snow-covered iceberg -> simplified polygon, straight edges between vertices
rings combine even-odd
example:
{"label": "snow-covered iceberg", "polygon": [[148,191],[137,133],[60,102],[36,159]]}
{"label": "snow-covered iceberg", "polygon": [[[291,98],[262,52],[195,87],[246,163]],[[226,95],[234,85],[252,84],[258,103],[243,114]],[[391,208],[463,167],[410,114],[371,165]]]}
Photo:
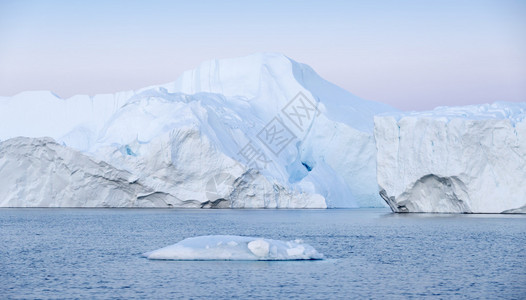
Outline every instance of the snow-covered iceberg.
{"label": "snow-covered iceberg", "polygon": [[163,260],[268,260],[316,260],[323,259],[323,255],[315,250],[313,247],[300,240],[290,241],[285,241],[269,239],[250,237],[226,235],[217,235],[213,236],[202,236],[185,239],[173,245],[142,254],[148,259]]}
{"label": "snow-covered iceberg", "polygon": [[397,113],[388,113],[374,118],[378,168],[377,175],[381,194],[394,212],[488,213],[526,213],[526,103],[496,103],[459,107],[441,107],[429,112]]}
{"label": "snow-covered iceberg", "polygon": [[[384,104],[363,100],[324,80],[309,67],[280,54],[260,53],[241,58],[207,61],[197,68],[186,72],[176,82],[111,95],[77,96],[64,100],[49,92],[25,92],[12,97],[0,97],[0,140],[4,140],[6,152],[0,155],[15,157],[24,165],[30,165],[29,158],[8,145],[20,142],[7,140],[19,136],[37,139],[26,143],[40,147],[42,137],[51,137],[64,147],[81,153],[91,160],[104,162],[112,168],[137,179],[144,190],[126,193],[118,202],[103,197],[81,200],[68,196],[67,190],[74,189],[74,183],[63,179],[57,188],[49,189],[23,180],[16,184],[0,185],[0,194],[7,195],[0,203],[5,206],[64,206],[98,206],[105,202],[110,206],[129,206],[266,208],[307,208],[381,206],[383,202],[377,193],[375,145],[373,135],[373,115],[394,109]],[[69,164],[73,161],[52,159],[41,161],[48,166],[43,169],[32,169],[31,178],[39,178],[48,183],[52,173],[37,173],[53,169],[55,164]],[[86,190],[98,189],[104,184],[87,178],[83,185]],[[9,176],[14,165],[8,168],[0,168],[0,177]],[[104,167],[93,174],[106,173]],[[30,201],[18,195],[28,195]]]}

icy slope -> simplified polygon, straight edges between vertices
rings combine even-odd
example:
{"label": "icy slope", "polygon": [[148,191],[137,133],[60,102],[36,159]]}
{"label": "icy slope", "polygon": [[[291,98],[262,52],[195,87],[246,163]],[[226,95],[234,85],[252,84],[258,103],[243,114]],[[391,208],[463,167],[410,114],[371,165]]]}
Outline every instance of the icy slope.
{"label": "icy slope", "polygon": [[394,110],[383,104],[362,100],[322,79],[310,68],[279,54],[263,53],[240,58],[209,61],[195,69],[186,72],[175,82],[136,91],[90,97],[78,96],[63,100],[48,92],[23,93],[11,98],[0,98],[0,139],[22,136],[35,137],[50,136],[63,145],[78,150],[138,177],[144,185],[158,194],[181,201],[193,201],[207,207],[339,207],[378,206],[384,203],[377,194],[375,145],[373,135],[373,114]]}
{"label": "icy slope", "polygon": [[491,105],[483,105],[459,107],[441,107],[429,112],[398,114],[388,114],[375,117],[375,135],[378,151],[378,183],[384,198],[395,212],[468,212],[477,213],[526,212],[526,103],[496,103]]}

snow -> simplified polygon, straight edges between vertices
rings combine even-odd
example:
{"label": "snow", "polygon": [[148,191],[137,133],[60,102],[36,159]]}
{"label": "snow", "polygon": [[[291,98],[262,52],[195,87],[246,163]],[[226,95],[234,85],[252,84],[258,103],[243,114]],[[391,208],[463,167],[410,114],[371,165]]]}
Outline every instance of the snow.
{"label": "snow", "polygon": [[[123,206],[223,207],[240,208],[307,208],[381,206],[385,205],[377,193],[375,145],[373,135],[373,118],[375,114],[395,110],[386,105],[361,99],[322,79],[308,66],[298,63],[281,54],[261,53],[244,57],[205,62],[197,68],[183,73],[175,82],[111,95],[77,96],[63,100],[49,92],[27,92],[11,97],[0,97],[0,141],[21,136],[38,139],[31,143],[39,147],[39,138],[50,137],[69,150],[79,151],[88,158],[106,163],[114,169],[131,174],[158,200],[149,203],[135,193],[127,193],[118,205]],[[54,205],[88,206],[115,205],[114,201],[93,198],[84,203],[71,199],[57,198],[58,190],[39,191],[29,186],[8,186],[8,196],[0,204],[12,206],[42,206],[51,205],[44,197],[56,198]],[[265,127],[271,120],[289,128],[291,140],[282,150],[276,151],[263,139]],[[294,108],[293,100],[311,104],[308,118],[303,119],[300,127],[287,109]],[[253,146],[265,163],[255,164],[247,160],[243,151],[248,145]],[[29,202],[15,195],[19,193],[30,194],[33,200]],[[46,169],[52,169],[58,160],[47,161]],[[28,159],[21,154],[10,153],[20,160]],[[12,169],[0,169],[0,174],[9,174]],[[87,188],[97,185],[86,182]],[[214,185],[219,179],[221,187]]]}
{"label": "snow", "polygon": [[457,107],[440,107],[432,111],[405,113],[389,113],[374,117],[378,167],[377,177],[382,196],[395,212],[482,213],[526,213],[526,103],[502,103]]}
{"label": "snow", "polygon": [[285,241],[261,238],[227,235],[213,235],[209,236],[202,236],[185,239],[173,245],[142,254],[148,259],[161,260],[263,260],[267,261],[272,260],[316,260],[323,259],[323,255],[315,250],[312,246],[304,243],[300,240],[290,241]]}

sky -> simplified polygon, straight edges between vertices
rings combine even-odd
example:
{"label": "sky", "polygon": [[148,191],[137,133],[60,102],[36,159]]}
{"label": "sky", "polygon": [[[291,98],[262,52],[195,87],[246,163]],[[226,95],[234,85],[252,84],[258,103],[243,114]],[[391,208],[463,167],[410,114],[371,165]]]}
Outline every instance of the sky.
{"label": "sky", "polygon": [[280,52],[297,61],[308,64],[323,77],[362,98],[386,103],[403,110],[425,110],[444,105],[462,105],[503,101],[526,102],[526,1],[495,0],[451,1],[234,1],[50,1],[0,0],[0,96],[10,96],[26,90],[50,90],[64,98],[77,94],[91,94],[110,93],[174,81],[184,71],[195,67],[205,60],[243,56],[258,52]]}

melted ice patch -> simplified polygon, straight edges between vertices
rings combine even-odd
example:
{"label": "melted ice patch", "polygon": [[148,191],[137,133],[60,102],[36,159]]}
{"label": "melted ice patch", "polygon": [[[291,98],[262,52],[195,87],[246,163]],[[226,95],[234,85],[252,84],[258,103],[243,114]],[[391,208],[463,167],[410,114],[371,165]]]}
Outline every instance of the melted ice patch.
{"label": "melted ice patch", "polygon": [[162,260],[314,260],[323,259],[323,254],[319,253],[311,246],[300,240],[290,241],[286,241],[249,237],[226,235],[214,235],[212,236],[202,236],[185,239],[173,245],[149,252],[144,253],[143,256],[149,259]]}

